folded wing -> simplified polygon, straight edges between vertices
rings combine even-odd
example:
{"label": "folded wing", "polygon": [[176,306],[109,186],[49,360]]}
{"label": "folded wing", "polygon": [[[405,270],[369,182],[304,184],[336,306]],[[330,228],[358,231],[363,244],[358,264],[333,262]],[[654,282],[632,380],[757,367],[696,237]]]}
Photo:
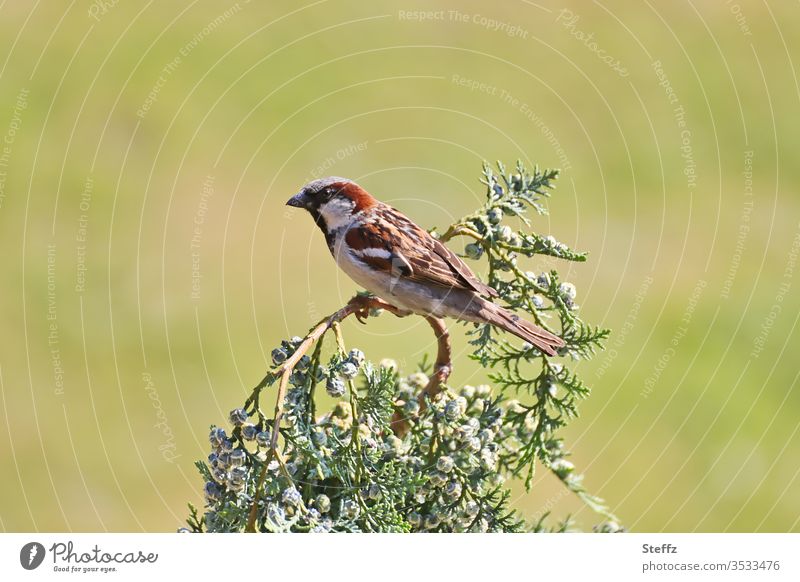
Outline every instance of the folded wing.
{"label": "folded wing", "polygon": [[497,291],[480,281],[466,264],[443,244],[397,211],[385,205],[380,208],[373,210],[374,219],[367,224],[351,227],[345,235],[347,244],[360,261],[375,269],[389,272],[396,276],[426,284],[469,290],[488,297],[497,297]]}

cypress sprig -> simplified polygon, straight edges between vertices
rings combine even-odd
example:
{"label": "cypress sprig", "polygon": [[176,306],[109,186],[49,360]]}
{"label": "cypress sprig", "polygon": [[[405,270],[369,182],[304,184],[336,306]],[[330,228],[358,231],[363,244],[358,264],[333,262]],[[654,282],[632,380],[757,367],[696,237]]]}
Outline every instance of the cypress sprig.
{"label": "cypress sprig", "polygon": [[[495,169],[484,163],[481,180],[487,197],[479,210],[453,223],[438,237],[445,243],[461,235],[470,239],[462,254],[472,261],[487,261],[487,283],[499,292],[497,302],[564,338],[565,345],[554,358],[485,324],[475,325],[468,331],[472,360],[485,369],[492,385],[456,387],[444,384],[429,392],[434,372],[425,358],[416,372],[405,374],[392,359],[371,363],[360,349],[347,349],[339,322],[350,315],[369,318],[393,307],[363,293],[309,331],[308,336],[285,340],[272,352],[273,366],[241,408],[231,411],[228,428],[210,427],[211,456],[196,464],[205,484],[205,507],[202,513],[191,505],[187,531],[327,532],[569,531],[576,526],[569,516],[548,526],[549,513],[529,524],[510,505],[507,478],[521,478],[531,490],[537,465],[546,468],[590,508],[606,519],[595,531],[620,531],[617,521],[602,501],[587,492],[559,433],[578,413],[578,404],[591,390],[569,367],[573,361],[593,356],[610,333],[581,320],[575,286],[561,280],[556,270],[530,271],[522,262],[535,264],[539,256],[583,263],[588,254],[571,249],[551,235],[536,232],[533,217],[547,213],[546,201],[555,187],[558,171],[536,167],[530,172],[518,161],[512,172],[499,162]],[[277,402],[273,412],[261,406],[266,391],[277,384]]]}

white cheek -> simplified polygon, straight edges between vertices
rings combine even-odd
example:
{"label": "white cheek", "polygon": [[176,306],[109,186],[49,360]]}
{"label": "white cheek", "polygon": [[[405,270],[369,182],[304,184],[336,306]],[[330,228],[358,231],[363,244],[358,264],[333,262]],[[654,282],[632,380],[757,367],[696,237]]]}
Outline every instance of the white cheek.
{"label": "white cheek", "polygon": [[352,201],[343,200],[339,198],[335,198],[320,206],[319,211],[325,222],[329,232],[333,232],[345,227],[349,226],[353,219],[352,211],[354,205]]}

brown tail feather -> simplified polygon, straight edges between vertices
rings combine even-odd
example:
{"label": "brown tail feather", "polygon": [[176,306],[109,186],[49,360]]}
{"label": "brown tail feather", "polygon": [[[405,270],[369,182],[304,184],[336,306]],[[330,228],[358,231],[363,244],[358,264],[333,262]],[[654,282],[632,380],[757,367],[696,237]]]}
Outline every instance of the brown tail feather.
{"label": "brown tail feather", "polygon": [[562,347],[566,344],[561,338],[501,307],[487,301],[480,313],[490,323],[528,342],[550,356],[555,356],[558,348]]}

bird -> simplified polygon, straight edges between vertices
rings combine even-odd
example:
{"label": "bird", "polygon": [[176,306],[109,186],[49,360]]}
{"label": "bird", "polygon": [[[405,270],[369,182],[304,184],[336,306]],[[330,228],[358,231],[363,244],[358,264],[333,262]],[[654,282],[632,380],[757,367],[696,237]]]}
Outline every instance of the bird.
{"label": "bird", "polygon": [[295,195],[286,202],[288,206],[306,210],[323,233],[328,247],[337,265],[357,284],[395,308],[398,314],[415,314],[478,323],[487,323],[519,337],[549,356],[555,356],[564,343],[561,338],[537,325],[531,323],[491,300],[498,298],[498,291],[481,281],[461,259],[441,242],[396,209],[378,200],[352,180],[336,176],[311,180]]}

